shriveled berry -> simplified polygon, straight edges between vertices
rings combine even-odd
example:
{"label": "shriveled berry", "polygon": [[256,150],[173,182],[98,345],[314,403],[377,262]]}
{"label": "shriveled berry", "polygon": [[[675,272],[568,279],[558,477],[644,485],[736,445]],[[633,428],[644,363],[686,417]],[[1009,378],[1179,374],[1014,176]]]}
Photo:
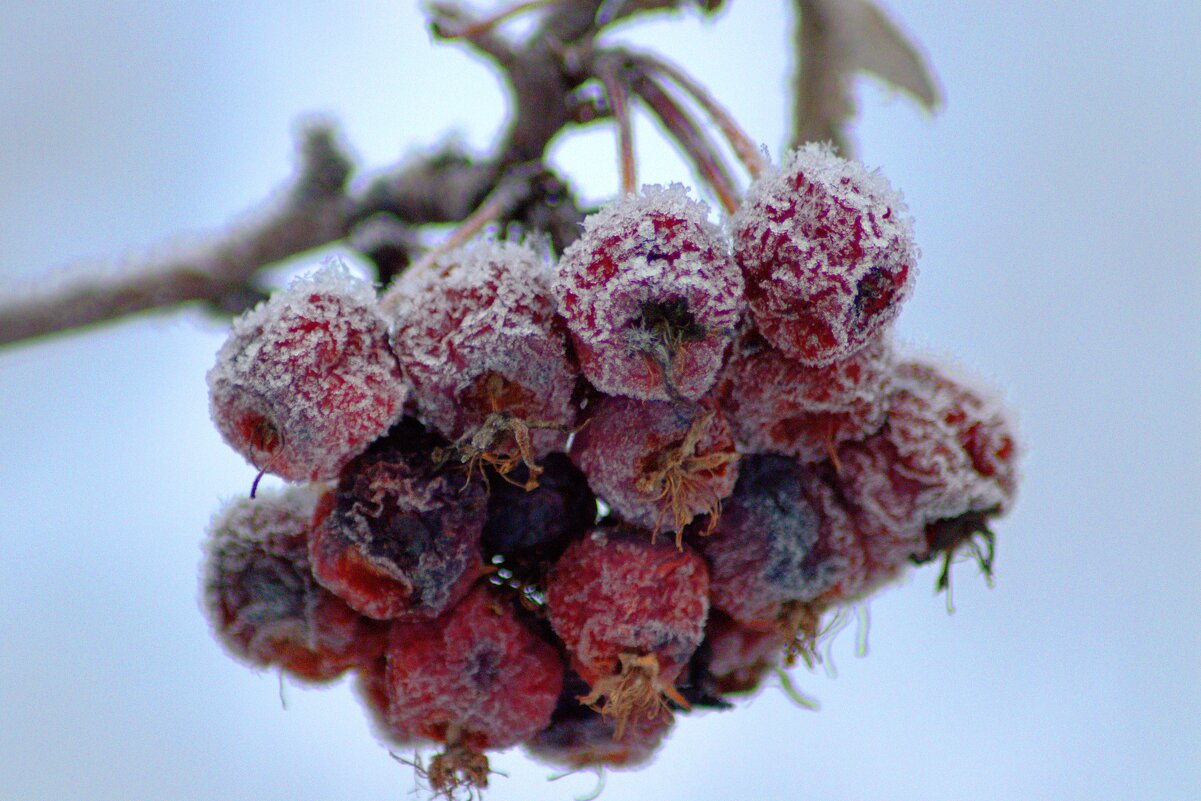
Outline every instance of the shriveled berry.
{"label": "shriveled berry", "polygon": [[316,516],[310,549],[314,574],[321,583],[364,614],[374,618],[416,620],[432,618],[442,614],[466,594],[472,583],[484,573],[479,539],[485,519],[485,492],[478,483],[466,483],[461,473],[438,468],[430,455],[446,441],[425,431],[416,421],[406,417],[393,431],[346,467],[334,493],[327,496]]}
{"label": "shriveled berry", "polygon": [[804,364],[821,365],[844,359],[860,349],[896,317],[905,298],[909,295],[916,273],[917,250],[913,240],[912,223],[902,198],[881,175],[835,155],[827,145],[811,144],[789,154],[779,169],[766,173],[754,183],[733,219],[733,255],[744,273],[749,306],[757,327],[775,347]]}
{"label": "shriveled berry", "polygon": [[728,254],[728,246],[708,217],[708,207],[691,199],[680,184],[647,187],[641,193],[617,199],[586,219],[584,233],[564,252],[553,288],[561,313],[570,327],[583,373],[601,392],[647,400],[698,399],[711,387],[720,368],[724,349],[739,321],[744,304],[742,275]]}
{"label": "shriveled berry", "polygon": [[679,532],[698,515],[717,513],[722,500],[732,492],[738,473],[738,456],[730,430],[720,410],[712,403],[685,406],[657,401],[642,402],[628,398],[601,397],[588,407],[586,424],[575,437],[570,453],[573,459],[587,477],[591,487],[625,522],[655,531],[666,530]]}
{"label": "shriveled berry", "polygon": [[657,717],[666,706],[666,698],[686,708],[687,704],[674,685],[703,637],[709,605],[708,571],[703,559],[686,544],[680,548],[664,540],[653,542],[648,532],[617,528],[601,528],[570,545],[550,571],[545,597],[551,625],[570,655],[572,666],[591,687],[591,692],[580,700],[617,719],[619,739],[626,720]]}
{"label": "shriveled berry", "polygon": [[490,485],[487,518],[483,531],[482,542],[486,554],[502,555],[508,560],[554,561],[571,540],[581,536],[595,524],[597,515],[596,499],[584,475],[564,453],[552,453],[542,461],[537,487],[528,491],[519,485],[526,474],[524,466],[516,471],[517,484],[496,481]]}
{"label": "shriveled berry", "polygon": [[383,628],[351,609],[346,603],[317,583],[310,570],[308,554],[309,527],[319,493],[308,488],[297,487],[262,493],[256,499],[242,498],[225,505],[212,522],[207,543],[203,583],[205,605],[216,635],[233,655],[257,667],[277,666],[302,679],[315,682],[331,680],[350,668],[370,662],[383,648]]}
{"label": "shriveled berry", "polygon": [[534,459],[564,447],[578,412],[574,399],[580,371],[568,358],[567,334],[550,295],[548,265],[531,248],[510,242],[482,241],[443,256],[437,265],[399,293],[392,344],[404,372],[411,382],[419,414],[440,433],[460,443],[466,457],[484,457],[505,471],[520,462],[532,467]]}
{"label": "shriveled berry", "polygon": [[565,668],[555,648],[526,625],[511,606],[481,583],[445,616],[431,622],[393,624],[388,641],[385,688],[388,699],[387,721],[394,730],[445,744],[448,749],[431,763],[428,776],[435,790],[445,789],[448,781],[485,785],[488,772],[485,750],[504,749],[524,741],[548,725],[561,692]]}
{"label": "shriveled berry", "polygon": [[373,288],[351,276],[343,264],[330,264],[308,277],[303,277],[235,321],[231,333],[208,374],[211,416],[225,440],[255,466],[291,481],[331,480],[350,459],[387,431],[400,416],[408,390],[388,342],[387,327],[379,315]]}
{"label": "shriveled berry", "polygon": [[719,379],[719,399],[740,447],[746,452],[790,455],[812,464],[834,455],[842,443],[859,439],[881,428],[887,413],[888,392],[893,376],[892,350],[888,337],[880,335],[854,354],[819,368],[795,361],[774,348],[753,331],[740,338]]}

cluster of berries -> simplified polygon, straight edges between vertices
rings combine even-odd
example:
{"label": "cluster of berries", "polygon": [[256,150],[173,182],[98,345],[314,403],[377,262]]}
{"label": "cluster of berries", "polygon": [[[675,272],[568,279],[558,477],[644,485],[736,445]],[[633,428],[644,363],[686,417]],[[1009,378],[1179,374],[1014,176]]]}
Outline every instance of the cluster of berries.
{"label": "cluster of berries", "polygon": [[224,438],[256,466],[295,485],[228,504],[211,525],[204,593],[217,635],[235,656],[319,683],[351,670],[382,739],[399,746],[440,743],[444,750],[424,768],[435,791],[487,784],[487,751],[523,744],[536,757],[567,767],[637,765],[650,757],[681,710],[726,706],[780,663],[810,658],[825,615],[862,599],[913,564],[972,550],[987,571],[993,554],[988,522],[1011,506],[1015,488],[1015,438],[1005,415],[989,396],[930,362],[901,356],[888,332],[915,278],[916,250],[904,204],[882,177],[815,145],[797,151],[755,181],[725,235],[682,187],[652,187],[615,201],[586,220],[583,233],[554,265],[524,244],[483,240],[404,274],[383,298],[335,265],[298,281],[237,321],[209,376],[213,417]]}

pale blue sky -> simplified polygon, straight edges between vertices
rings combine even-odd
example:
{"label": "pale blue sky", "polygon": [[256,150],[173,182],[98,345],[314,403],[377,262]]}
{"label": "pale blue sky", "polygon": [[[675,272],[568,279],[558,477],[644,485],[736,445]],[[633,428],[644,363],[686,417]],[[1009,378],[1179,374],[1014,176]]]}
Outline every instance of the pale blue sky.
{"label": "pale blue sky", "polygon": [[[1201,5],[1160,0],[1148,3],[896,0],[887,6],[928,48],[949,99],[934,120],[868,82],[862,85],[861,158],[884,171],[909,199],[924,256],[915,296],[899,322],[903,338],[949,354],[1004,388],[1026,438],[1025,478],[1015,514],[998,523],[997,587],[989,591],[966,563],[956,574],[956,614],[931,593],[937,570],[928,567],[871,604],[870,656],[855,658],[853,628],[834,643],[838,677],[798,670],[793,678],[824,705],[816,715],[796,708],[774,687],[734,711],[685,718],[653,766],[610,776],[604,799],[1177,800],[1201,798],[1201,204]],[[208,420],[204,378],[223,331],[193,314],[161,315],[0,353],[0,798],[21,799],[356,800],[406,798],[414,778],[374,741],[348,688],[286,688],[283,710],[273,674],[256,674],[229,659],[211,637],[196,600],[202,530],[221,499],[245,492],[255,473],[222,444]],[[477,148],[491,143],[505,104],[488,69],[455,46],[432,46],[409,3],[0,3],[0,276],[3,288],[79,259],[136,260],[174,239],[220,228],[287,176],[294,119],[313,110],[335,116],[362,164],[376,168],[454,132]],[[774,154],[786,135],[787,30],[784,0],[737,0],[713,23],[689,19],[629,31],[689,67]],[[589,775],[546,782],[552,771],[514,752],[496,757],[491,799],[566,799],[592,789]],[[611,132],[601,127],[558,144],[554,157],[591,200],[617,189]],[[648,123],[637,129],[645,181],[693,181]]]}

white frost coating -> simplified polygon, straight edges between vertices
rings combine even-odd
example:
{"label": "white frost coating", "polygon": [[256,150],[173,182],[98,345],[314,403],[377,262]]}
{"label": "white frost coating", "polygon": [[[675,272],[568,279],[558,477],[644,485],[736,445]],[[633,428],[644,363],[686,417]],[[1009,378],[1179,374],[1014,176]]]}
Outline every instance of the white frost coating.
{"label": "white frost coating", "polygon": [[913,236],[913,222],[903,198],[878,171],[869,171],[860,163],[839,158],[827,145],[812,143],[788,154],[781,166],[754,181],[732,221],[734,257],[745,273],[751,310],[765,337],[794,358],[817,366],[848,356],[896,317],[915,280],[918,251]]}
{"label": "white frost coating", "polygon": [[[663,379],[661,366],[671,354],[675,389],[686,398],[698,399],[714,382],[723,352],[745,306],[742,274],[731,260],[725,238],[709,218],[708,206],[692,199],[681,184],[645,186],[642,193],[617,199],[586,219],[584,234],[564,252],[552,289],[572,332],[586,377],[603,392],[645,399],[667,400],[671,397]],[[654,320],[646,318],[648,305],[679,303],[693,329],[681,342],[664,346],[653,331]]]}
{"label": "white frost coating", "polygon": [[[452,440],[474,433],[493,411],[508,411],[528,421],[542,421],[557,428],[532,431],[536,456],[562,449],[577,413],[571,401],[579,373],[568,360],[566,334],[557,321],[549,289],[550,267],[530,246],[483,240],[442,256],[436,265],[406,285],[397,297],[392,345],[401,367],[414,387],[418,409],[430,424]],[[509,389],[491,397],[491,409],[485,385],[489,373],[504,379]]]}
{"label": "white frost coating", "polygon": [[352,276],[343,263],[333,260],[314,273],[298,278],[287,288],[235,320],[230,337],[218,352],[216,364],[208,373],[212,418],[225,439],[255,465],[290,480],[322,480],[335,477],[342,466],[385,432],[400,417],[407,390],[388,345],[386,328],[378,314],[375,292],[369,284]]}

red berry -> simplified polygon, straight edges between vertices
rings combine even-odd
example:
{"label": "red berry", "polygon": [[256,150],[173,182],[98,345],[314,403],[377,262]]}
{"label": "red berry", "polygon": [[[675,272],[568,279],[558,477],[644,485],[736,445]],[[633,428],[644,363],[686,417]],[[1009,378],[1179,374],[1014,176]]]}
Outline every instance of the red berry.
{"label": "red berry", "polygon": [[444,790],[448,781],[456,782],[464,778],[478,786],[486,785],[487,763],[482,751],[515,746],[546,727],[560,695],[565,668],[555,648],[535,633],[504,600],[481,583],[447,615],[427,623],[393,623],[386,652],[387,723],[397,731],[448,745],[447,751],[430,763],[429,778],[435,790]]}
{"label": "red berry", "polygon": [[377,619],[419,620],[436,617],[452,607],[484,572],[479,538],[485,519],[485,493],[478,483],[465,484],[462,475],[437,468],[430,455],[444,441],[425,432],[416,421],[406,417],[393,431],[345,467],[335,493],[327,495],[315,517],[310,549],[314,574],[321,583],[364,614]]}
{"label": "red berry", "polygon": [[815,602],[840,579],[837,563],[819,549],[823,521],[806,494],[811,481],[797,460],[776,456],[753,456],[742,459],[739,481],[732,495],[724,502],[721,516],[711,533],[697,543],[710,565],[710,590],[712,605],[743,625],[762,631],[779,631],[788,624],[793,605]]}
{"label": "red berry", "polygon": [[553,289],[571,332],[584,375],[601,392],[647,400],[698,399],[712,386],[720,369],[723,353],[743,309],[743,280],[719,231],[709,222],[707,206],[690,198],[683,186],[647,186],[642,194],[620,198],[586,220],[584,233],[563,254]]}
{"label": "red berry", "polygon": [[751,693],[759,688],[765,675],[778,664],[789,639],[777,629],[767,631],[746,627],[715,609],[711,611],[706,631],[706,639],[703,649],[707,651],[706,673],[714,692],[720,696],[725,696]]}
{"label": "red berry", "polygon": [[855,354],[821,367],[808,366],[789,358],[752,332],[741,338],[724,368],[718,391],[722,408],[743,450],[752,453],[773,453],[793,456],[811,464],[831,456],[842,443],[861,438],[877,430],[884,422],[893,370],[891,345],[885,336],[875,338]]}
{"label": "red berry", "polygon": [[650,761],[674,723],[673,715],[663,713],[629,721],[618,739],[616,720],[579,703],[579,697],[588,693],[589,687],[576,673],[569,671],[564,684],[564,689],[549,726],[526,741],[525,748],[536,759],[570,770],[598,767],[624,769],[638,767]]}
{"label": "red berry", "polygon": [[903,201],[880,174],[868,171],[860,164],[837,157],[827,146],[811,144],[790,154],[780,169],[765,174],[753,184],[733,221],[733,255],[745,274],[748,301],[755,323],[768,341],[793,359],[818,366],[847,358],[873,338],[896,317],[915,279],[917,250],[913,241],[912,224]]}
{"label": "red berry", "polygon": [[572,666],[592,688],[582,703],[600,705],[601,711],[617,719],[619,739],[625,720],[657,716],[666,708],[664,696],[687,708],[675,684],[704,635],[704,626],[708,611],[708,571],[703,559],[687,545],[679,547],[667,541],[653,542],[646,532],[615,528],[599,529],[568,547],[550,571],[545,597],[551,625],[571,656]]}
{"label": "red berry", "polygon": [[276,666],[313,683],[333,679],[348,669],[371,661],[383,649],[382,628],[351,609],[342,600],[319,585],[311,574],[308,556],[308,535],[317,493],[304,487],[263,493],[254,499],[243,498],[226,505],[212,521],[206,551],[204,590],[205,604],[216,634],[233,655],[258,667]]}
{"label": "red berry", "polygon": [[512,243],[487,241],[450,253],[441,259],[438,267],[413,280],[397,306],[393,345],[402,368],[414,387],[414,397],[420,415],[443,435],[462,444],[469,456],[485,456],[504,465],[533,459],[564,447],[577,413],[574,397],[580,371],[568,360],[567,332],[556,315],[549,289],[549,268],[532,249]]}
{"label": "red berry", "polygon": [[385,432],[401,415],[407,389],[389,345],[386,326],[378,315],[374,290],[367,284],[351,277],[344,266],[334,264],[300,280],[236,320],[232,331],[208,374],[212,418],[225,440],[255,466],[289,480],[311,481],[332,479],[347,462]]}
{"label": "red berry", "polygon": [[587,477],[591,487],[624,522],[656,531],[665,530],[680,532],[697,515],[717,513],[722,499],[730,494],[737,478],[737,454],[732,435],[723,415],[713,404],[687,405],[613,397],[601,397],[587,408],[587,422],[574,438],[570,455]]}

